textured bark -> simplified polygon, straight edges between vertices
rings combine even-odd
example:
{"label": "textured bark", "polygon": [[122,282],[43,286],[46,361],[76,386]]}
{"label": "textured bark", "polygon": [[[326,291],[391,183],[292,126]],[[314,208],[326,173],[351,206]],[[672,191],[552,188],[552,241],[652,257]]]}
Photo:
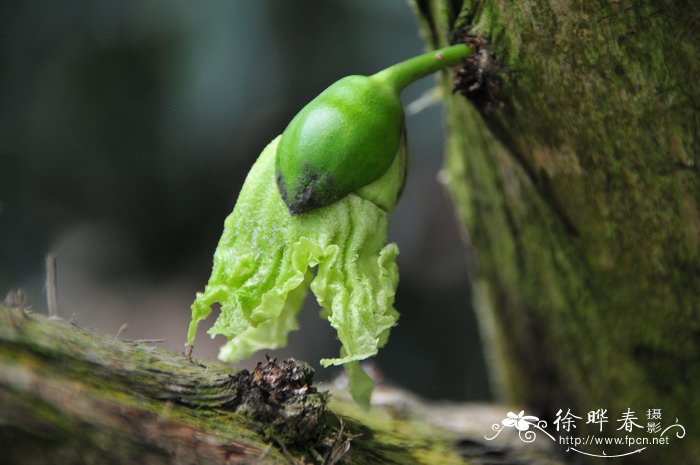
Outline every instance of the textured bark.
{"label": "textured bark", "polygon": [[[451,464],[483,463],[484,459],[515,465],[533,461],[557,465],[550,453],[512,448],[496,448],[482,439],[487,425],[498,421],[506,410],[506,406],[435,406],[422,403],[403,391],[379,386],[375,397],[381,405],[366,414],[340,392],[335,394],[330,406],[332,411],[323,417],[322,436],[314,443],[295,447],[290,432],[270,427],[286,413],[300,432],[313,422],[294,408],[279,412],[279,418],[252,419],[234,411],[241,402],[241,376],[223,365],[189,360],[184,356],[135,342],[125,341],[14,308],[0,307],[0,462],[16,464],[133,464],[335,463],[342,458],[342,463]],[[312,396],[304,402],[319,401]]]}
{"label": "textured bark", "polygon": [[[499,98],[504,106],[490,113],[485,105],[472,105],[458,94],[447,97],[448,149],[445,178],[460,220],[477,255],[478,271],[473,281],[476,308],[487,343],[494,387],[503,398],[525,403],[553,417],[559,407],[582,413],[604,407],[615,417],[630,407],[642,417],[648,408],[662,408],[666,424],[677,418],[687,427],[688,437],[670,447],[653,449],[633,459],[634,463],[685,463],[700,455],[700,186],[698,158],[698,117],[700,61],[700,11],[693,2],[660,1],[574,2],[527,0],[518,2],[422,0],[415,4],[428,42],[434,47],[447,45],[452,32],[460,27],[483,35],[490,43],[490,50],[501,62]],[[447,96],[453,80],[446,73],[441,80]]]}

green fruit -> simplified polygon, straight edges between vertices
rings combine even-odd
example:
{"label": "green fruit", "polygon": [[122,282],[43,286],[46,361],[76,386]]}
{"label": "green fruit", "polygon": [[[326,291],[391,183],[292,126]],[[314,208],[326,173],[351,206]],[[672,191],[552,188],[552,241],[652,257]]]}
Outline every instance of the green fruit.
{"label": "green fruit", "polygon": [[277,150],[276,169],[276,179],[280,193],[291,213],[303,213],[332,203],[379,178],[388,169],[396,155],[401,137],[404,117],[399,94],[389,85],[373,77],[357,76],[348,76],[334,83],[308,104],[297,114],[284,131]]}
{"label": "green fruit", "polygon": [[402,135],[404,118],[400,95],[401,90],[410,83],[443,67],[457,63],[472,52],[466,45],[458,45],[424,54],[388,68],[372,76],[348,76],[334,83],[304,107],[293,119],[283,133],[276,154],[276,182],[283,200],[292,214],[304,213],[333,203],[380,178],[388,169],[396,157]]}

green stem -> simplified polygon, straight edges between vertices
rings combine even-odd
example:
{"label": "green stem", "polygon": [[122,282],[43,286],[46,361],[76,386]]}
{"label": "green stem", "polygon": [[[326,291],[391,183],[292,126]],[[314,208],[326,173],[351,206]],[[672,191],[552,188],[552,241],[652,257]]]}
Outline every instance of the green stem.
{"label": "green stem", "polygon": [[464,58],[472,54],[472,49],[463,44],[459,44],[437,50],[431,51],[397,64],[376,73],[373,77],[386,82],[396,89],[397,92],[401,92],[405,87],[419,79],[435,72],[445,67],[457,64]]}

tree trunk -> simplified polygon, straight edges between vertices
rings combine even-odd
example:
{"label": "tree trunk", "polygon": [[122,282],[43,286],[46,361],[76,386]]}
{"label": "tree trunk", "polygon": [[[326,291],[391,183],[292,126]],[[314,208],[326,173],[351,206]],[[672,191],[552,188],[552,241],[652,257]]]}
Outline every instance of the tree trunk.
{"label": "tree trunk", "polygon": [[[297,384],[299,395],[287,399],[274,367],[256,378],[260,371],[234,373],[224,365],[193,360],[137,341],[125,341],[78,327],[75,323],[54,321],[19,308],[0,307],[0,463],[17,464],[147,464],[320,463],[468,464],[494,460],[503,465],[531,462],[559,465],[550,452],[514,447],[500,448],[483,440],[484,426],[498,421],[506,406],[425,404],[396,388],[379,386],[375,395],[377,405],[369,413],[360,411],[341,390],[334,393],[328,410],[322,408],[326,395],[315,391],[307,377]],[[249,380],[275,388],[264,393],[251,387]],[[270,361],[262,367],[277,366]]]}
{"label": "tree trunk", "polygon": [[[665,1],[566,2],[474,0],[417,0],[416,9],[430,47],[446,46],[457,29],[484,35],[492,57],[487,61],[486,74],[498,67],[497,76],[482,86],[483,93],[471,103],[457,94],[446,97],[448,136],[445,180],[466,235],[477,256],[478,271],[473,280],[476,309],[487,345],[493,384],[501,398],[524,403],[553,418],[560,407],[584,418],[589,410],[607,407],[613,431],[622,412],[632,408],[645,426],[647,409],[661,408],[665,425],[679,418],[689,435],[667,447],[656,447],[634,457],[634,463],[690,463],[700,455],[700,183],[698,159],[698,104],[700,100],[700,11],[693,2]],[[451,94],[453,81],[445,74],[441,80],[446,96]]]}

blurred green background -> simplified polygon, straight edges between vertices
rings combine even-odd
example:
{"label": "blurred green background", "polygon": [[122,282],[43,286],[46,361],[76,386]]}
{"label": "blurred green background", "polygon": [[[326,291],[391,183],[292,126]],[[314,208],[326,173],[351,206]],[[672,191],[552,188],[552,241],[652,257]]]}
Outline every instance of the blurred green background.
{"label": "blurred green background", "polygon": [[[309,100],[334,81],[348,74],[368,74],[424,51],[410,7],[404,0],[264,1],[26,1],[2,1],[0,13],[0,292],[24,288],[35,311],[45,311],[44,255],[52,251],[58,256],[58,293],[61,316],[68,319],[75,312],[79,324],[113,334],[127,322],[126,338],[167,338],[161,346],[182,351],[192,298],[208,279],[213,250],[247,172],[261,150]],[[430,398],[487,400],[489,393],[479,337],[470,304],[469,275],[473,258],[461,241],[448,198],[437,180],[443,156],[441,106],[434,106],[407,119],[411,169],[404,194],[392,217],[390,239],[398,243],[401,277],[396,305],[402,319],[375,363],[388,379]],[[312,362],[337,353],[338,344],[330,327],[317,316],[318,306],[308,297],[300,318],[302,329],[291,335],[289,348],[270,355],[292,356]],[[214,358],[223,341],[205,336],[203,323],[194,355]],[[407,89],[403,101],[412,102],[434,86],[431,77]],[[318,377],[327,380],[339,371],[319,369]]]}

